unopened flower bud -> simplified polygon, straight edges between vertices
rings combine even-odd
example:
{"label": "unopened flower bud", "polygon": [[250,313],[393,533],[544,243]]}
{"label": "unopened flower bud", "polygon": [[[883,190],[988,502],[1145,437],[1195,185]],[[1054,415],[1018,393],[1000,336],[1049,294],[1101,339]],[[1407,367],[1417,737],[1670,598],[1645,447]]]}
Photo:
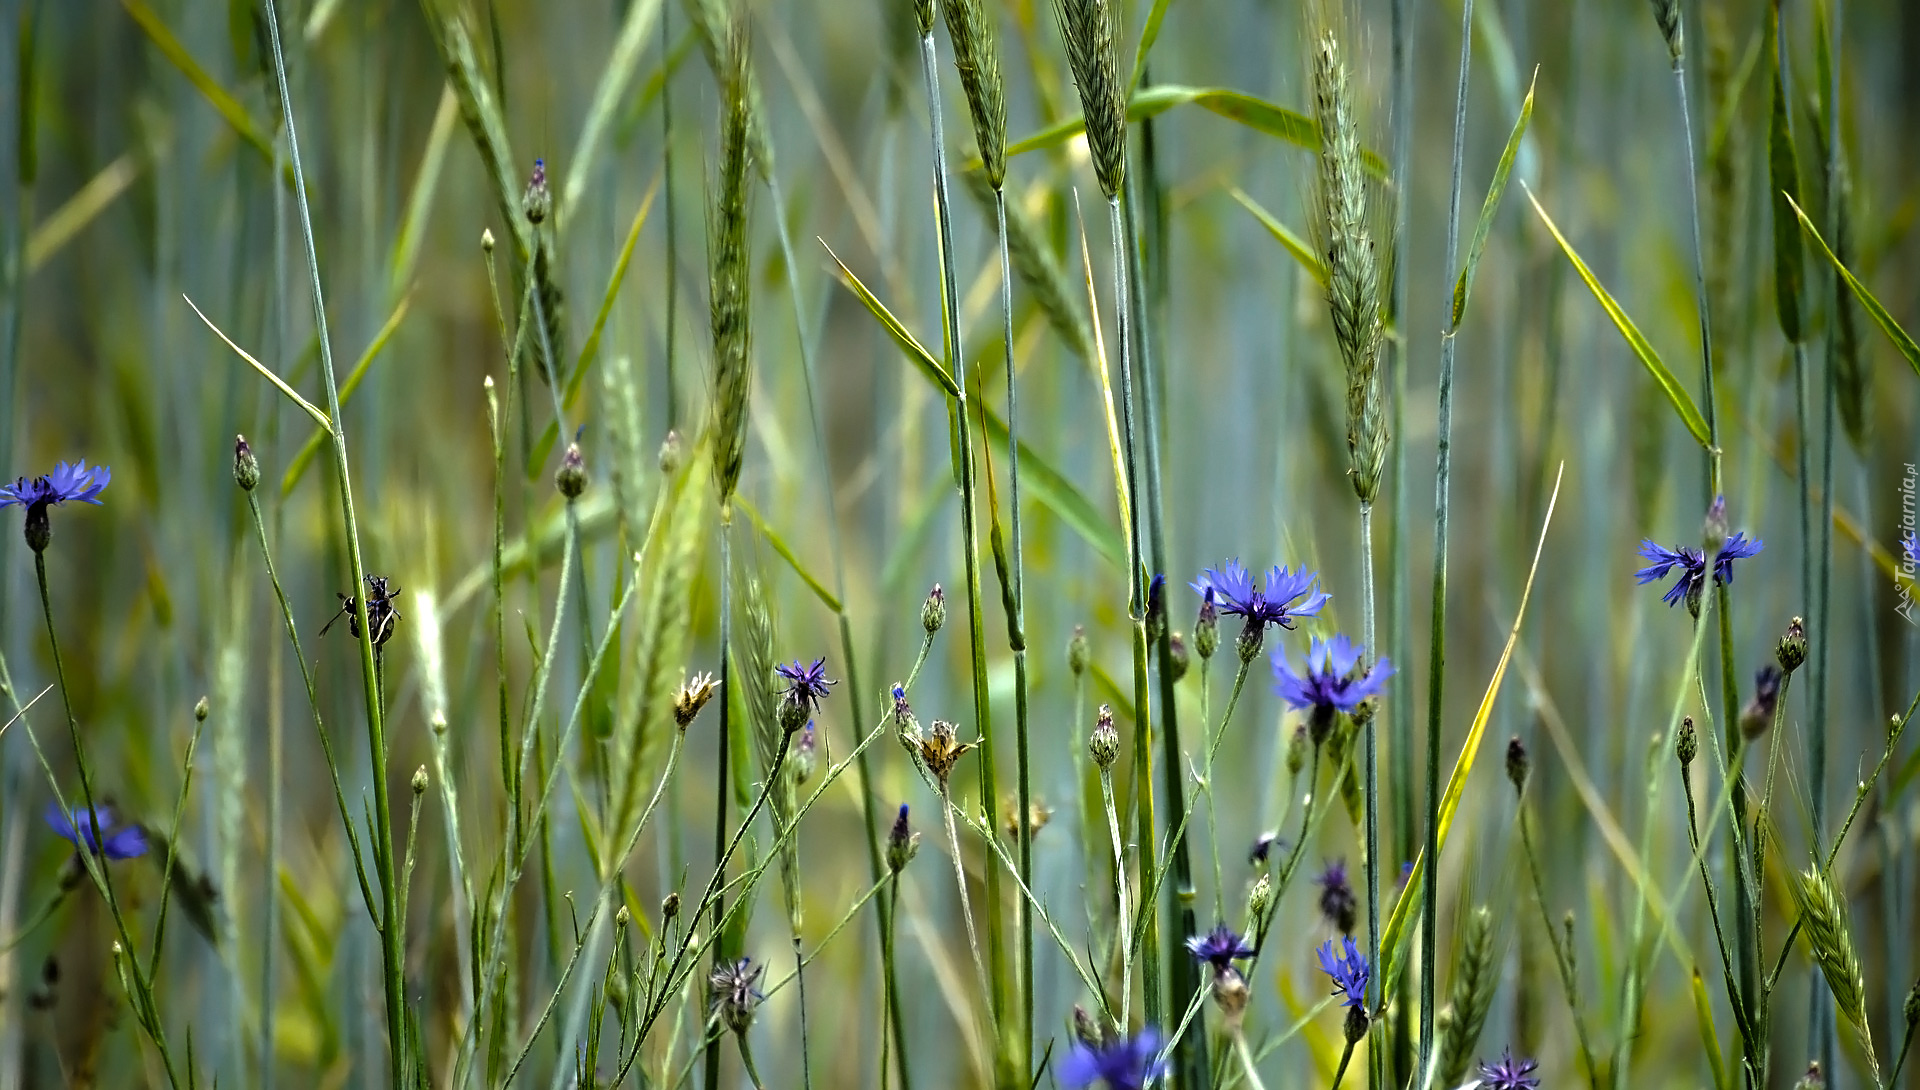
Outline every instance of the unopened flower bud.
{"label": "unopened flower bud", "polygon": [[1675,756],[1685,771],[1697,755],[1698,747],[1697,731],[1692,717],[1683,717],[1675,742]]}
{"label": "unopened flower bud", "polygon": [[1084,626],[1076,626],[1067,648],[1068,664],[1071,672],[1077,677],[1084,674],[1090,662],[1090,650]]}
{"label": "unopened flower bud", "polygon": [[628,907],[623,904],[616,912],[614,919],[615,926],[624,927],[629,924],[631,917]]}
{"label": "unopened flower bud", "polygon": [[548,184],[543,159],[536,159],[528,185],[523,195],[522,211],[530,223],[537,225],[543,222],[552,209],[552,197]]}
{"label": "unopened flower bud", "polygon": [[1169,638],[1169,655],[1172,681],[1177,682],[1183,679],[1189,671],[1191,663],[1189,652],[1183,635],[1175,631]]}
{"label": "unopened flower bud", "polygon": [[1272,901],[1272,885],[1270,877],[1263,873],[1255,881],[1248,894],[1247,908],[1249,917],[1256,922],[1263,919]]}
{"label": "unopened flower bud", "polygon": [[923,603],[921,618],[924,630],[930,636],[938,632],[944,624],[946,617],[946,608],[944,592],[940,584],[935,583]]}
{"label": "unopened flower bud", "polygon": [[412,776],[410,786],[415,797],[424,794],[429,787],[429,775],[424,764],[417,768]]}
{"label": "unopened flower bud", "polygon": [[204,695],[197,700],[194,709],[194,715],[197,722],[204,722],[208,717],[210,713],[210,706],[208,698]]}
{"label": "unopened flower bud", "polygon": [[1507,748],[1505,767],[1508,778],[1518,792],[1523,791],[1530,772],[1530,756],[1526,747],[1517,735],[1512,737]]}
{"label": "unopened flower bud", "polygon": [[1105,1035],[1095,1018],[1083,1007],[1077,1004],[1073,1008],[1072,1024],[1074,1036],[1086,1048],[1098,1050],[1105,1045]]}
{"label": "unopened flower bud", "polygon": [[1356,1005],[1348,1008],[1344,1026],[1345,1040],[1348,1045],[1356,1045],[1366,1037],[1369,1024],[1368,1016],[1361,1006]]}
{"label": "unopened flower bud", "polygon": [[1217,649],[1219,616],[1213,587],[1209,586],[1206,590],[1195,624],[1194,633],[1195,649],[1203,661],[1210,659]]}
{"label": "unopened flower bud", "polygon": [[235,481],[242,490],[250,492],[257,486],[260,478],[260,467],[257,459],[244,435],[237,435],[235,444],[233,472]]}
{"label": "unopened flower bud", "polygon": [[1211,990],[1212,998],[1230,1025],[1236,1025],[1243,1014],[1249,997],[1249,988],[1242,974],[1235,968],[1229,967],[1214,975]]}
{"label": "unopened flower bud", "polygon": [[1910,1031],[1920,1023],[1920,980],[1916,980],[1915,984],[1909,992],[1903,1004],[1903,1014],[1904,1020]]}
{"label": "unopened flower bud", "polygon": [[1791,619],[1787,628],[1776,647],[1776,659],[1783,673],[1790,675],[1806,661],[1808,650],[1807,636],[1802,618],[1796,616]]}
{"label": "unopened flower bud", "polygon": [[659,469],[664,476],[673,476],[682,464],[684,456],[683,442],[677,430],[670,430],[662,443],[658,456]]}
{"label": "unopened flower bud", "polygon": [[1310,740],[1307,729],[1302,725],[1296,727],[1289,740],[1286,756],[1286,766],[1289,776],[1298,776],[1304,769],[1309,753]]}
{"label": "unopened flower bud", "polygon": [[1117,760],[1120,744],[1110,705],[1102,704],[1098,710],[1096,725],[1089,739],[1089,752],[1098,767],[1103,771],[1110,770]]}
{"label": "unopened flower bud", "polygon": [[1808,1069],[1794,1085],[1794,1090],[1823,1090],[1825,1082],[1820,1063],[1816,1060],[1809,1063]]}
{"label": "unopened flower bud", "polygon": [[588,483],[588,476],[585,468],[583,455],[576,441],[569,445],[554,478],[556,488],[567,500],[575,499],[583,493]]}
{"label": "unopened flower bud", "polygon": [[794,746],[794,751],[791,758],[795,785],[803,785],[810,780],[818,766],[818,751],[815,724],[810,719],[803,729],[800,739]]}
{"label": "unopened flower bud", "polygon": [[889,835],[886,848],[886,861],[891,873],[898,875],[918,852],[921,834],[911,829],[909,822],[909,806],[903,802],[899,809],[897,818]]}
{"label": "unopened flower bud", "polygon": [[681,905],[681,898],[678,891],[672,891],[663,899],[660,910],[663,924],[676,918],[679,913]]}
{"label": "unopened flower bud", "polygon": [[1766,664],[1756,673],[1754,697],[1740,712],[1739,726],[1744,736],[1749,739],[1756,738],[1771,725],[1777,706],[1783,674],[1774,664]]}

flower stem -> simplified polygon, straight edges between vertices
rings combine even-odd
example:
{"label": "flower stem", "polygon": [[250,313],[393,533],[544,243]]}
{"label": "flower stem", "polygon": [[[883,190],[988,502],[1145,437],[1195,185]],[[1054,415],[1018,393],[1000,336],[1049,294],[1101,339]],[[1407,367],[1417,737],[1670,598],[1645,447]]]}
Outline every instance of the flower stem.
{"label": "flower stem", "polygon": [[1101,791],[1113,856],[1118,938],[1122,959],[1122,984],[1120,993],[1121,1025],[1127,1025],[1130,1008],[1132,953],[1129,937],[1130,926],[1124,848],[1120,833],[1110,769],[1102,768],[1100,772]]}

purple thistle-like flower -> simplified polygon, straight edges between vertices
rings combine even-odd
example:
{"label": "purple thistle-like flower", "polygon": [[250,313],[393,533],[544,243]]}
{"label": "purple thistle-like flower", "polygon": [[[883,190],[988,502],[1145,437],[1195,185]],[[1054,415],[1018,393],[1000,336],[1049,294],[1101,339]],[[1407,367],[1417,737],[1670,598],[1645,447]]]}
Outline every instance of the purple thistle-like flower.
{"label": "purple thistle-like flower", "polygon": [[1231,961],[1250,958],[1256,954],[1255,949],[1227,925],[1221,924],[1205,935],[1190,936],[1186,941],[1186,947],[1197,960],[1210,964],[1217,974],[1231,969]]}
{"label": "purple thistle-like flower", "polygon": [[825,679],[824,658],[816,658],[810,666],[803,666],[799,659],[790,664],[779,664],[774,667],[774,671],[790,683],[783,695],[803,707],[809,716],[816,710],[819,701],[829,695],[829,687],[838,681]]}
{"label": "purple thistle-like flower", "polygon": [[[1664,592],[1662,599],[1669,607],[1685,601],[1703,590],[1708,565],[1703,550],[1689,546],[1669,549],[1649,540],[1642,541],[1639,553],[1649,564],[1636,572],[1637,584],[1644,585],[1664,579],[1677,567],[1681,570],[1681,578]],[[1748,539],[1742,532],[1734,531],[1724,542],[1716,554],[1712,566],[1716,584],[1730,585],[1733,580],[1733,561],[1758,555],[1765,546],[1760,539]]]}
{"label": "purple thistle-like flower", "polygon": [[1060,1083],[1071,1090],[1082,1090],[1101,1082],[1110,1090],[1143,1090],[1148,1082],[1164,1073],[1165,1065],[1157,1056],[1161,1045],[1160,1035],[1154,1027],[1146,1026],[1137,1036],[1116,1038],[1098,1047],[1076,1042],[1061,1062],[1057,1072]]}
{"label": "purple thistle-like flower", "polygon": [[1328,594],[1316,591],[1318,574],[1302,570],[1295,573],[1276,565],[1269,570],[1265,590],[1261,588],[1235,558],[1229,558],[1220,569],[1205,569],[1200,578],[1189,585],[1204,598],[1211,588],[1219,613],[1245,617],[1248,623],[1262,626],[1273,624],[1292,630],[1296,619],[1316,615],[1330,598]]}
{"label": "purple thistle-like flower", "polygon": [[1329,862],[1315,882],[1322,888],[1318,904],[1322,914],[1329,924],[1344,934],[1350,935],[1356,926],[1358,902],[1349,880],[1343,859],[1336,859]]}
{"label": "purple thistle-like flower", "polygon": [[1504,1049],[1500,1061],[1494,1064],[1481,1063],[1479,1070],[1483,1090],[1537,1090],[1541,1080],[1533,1075],[1538,1066],[1534,1060],[1515,1060],[1509,1047]]}
{"label": "purple thistle-like flower", "polygon": [[12,485],[0,485],[0,508],[17,504],[27,506],[81,502],[100,505],[99,494],[110,483],[111,471],[108,466],[100,465],[89,468],[83,458],[76,463],[59,462],[50,474],[32,478],[20,477]]}
{"label": "purple thistle-like flower", "polygon": [[[111,860],[121,860],[140,856],[148,850],[148,844],[144,828],[137,823],[116,829],[112,808],[102,805],[68,815],[56,801],[47,807],[45,818],[55,833],[75,846],[76,852],[82,848]],[[94,832],[97,824],[100,839],[97,845]]]}
{"label": "purple thistle-like flower", "polygon": [[1359,1009],[1363,1006],[1371,969],[1367,959],[1359,951],[1350,937],[1343,937],[1337,942],[1344,945],[1342,953],[1336,954],[1336,940],[1329,940],[1317,949],[1320,967],[1331,979],[1335,987],[1334,995],[1344,995],[1342,1006]]}
{"label": "purple thistle-like flower", "polygon": [[1363,700],[1376,694],[1394,671],[1389,661],[1383,658],[1371,664],[1364,672],[1356,673],[1364,649],[1338,633],[1329,640],[1313,639],[1302,672],[1295,673],[1284,652],[1276,650],[1271,659],[1276,682],[1275,692],[1295,708],[1326,713],[1336,710],[1351,714]]}

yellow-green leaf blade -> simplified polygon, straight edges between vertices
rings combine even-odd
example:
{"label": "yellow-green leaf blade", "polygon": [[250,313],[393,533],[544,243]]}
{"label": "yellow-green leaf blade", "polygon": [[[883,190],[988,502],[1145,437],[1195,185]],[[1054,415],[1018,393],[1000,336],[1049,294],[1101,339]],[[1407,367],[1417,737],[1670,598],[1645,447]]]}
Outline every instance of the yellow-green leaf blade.
{"label": "yellow-green leaf blade", "polygon": [[1258,220],[1261,224],[1302,266],[1323,288],[1327,283],[1327,273],[1323,262],[1317,257],[1309,244],[1267,211],[1252,198],[1236,186],[1230,188],[1230,194]]}
{"label": "yellow-green leaf blade", "polygon": [[1485,249],[1494,219],[1531,117],[1538,71],[1536,66],[1533,80],[1530,84],[1491,183],[1454,290],[1451,323],[1454,330],[1459,328],[1469,296],[1473,275]]}
{"label": "yellow-green leaf blade", "polygon": [[843,283],[881,324],[884,329],[915,365],[950,397],[957,398],[960,393],[958,386],[942,365],[865,285],[822,239],[823,246],[834,260]]}
{"label": "yellow-green leaf blade", "polygon": [[1897,323],[1886,309],[1865,286],[1840,260],[1831,249],[1802,209],[1789,197],[1788,202],[1805,232],[1810,235],[1860,304],[1888,338],[1920,375],[1920,344]]}
{"label": "yellow-green leaf blade", "polygon": [[1630,318],[1605,289],[1560,231],[1554,222],[1523,182],[1522,186],[1538,215],[1587,286],[1648,371],[1659,385],[1689,431],[1703,447],[1711,447],[1709,428],[1690,396]]}

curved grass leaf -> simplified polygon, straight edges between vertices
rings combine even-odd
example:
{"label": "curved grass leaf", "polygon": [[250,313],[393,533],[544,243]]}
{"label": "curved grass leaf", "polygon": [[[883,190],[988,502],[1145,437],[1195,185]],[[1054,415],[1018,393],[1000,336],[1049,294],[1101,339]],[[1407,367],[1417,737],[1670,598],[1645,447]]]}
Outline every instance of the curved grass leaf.
{"label": "curved grass leaf", "polygon": [[748,501],[736,495],[732,502],[734,507],[744,513],[756,529],[775,551],[792,569],[827,608],[836,614],[843,613],[843,606],[839,598],[808,570],[793,551]]}
{"label": "curved grass leaf", "polygon": [[[1439,850],[1444,851],[1468,777],[1484,737],[1501,684],[1515,648],[1557,501],[1563,465],[1550,494],[1534,556],[1509,635],[1480,703],[1441,800],[1436,835]],[[1416,858],[1393,909],[1381,945],[1384,972],[1381,977],[1384,994],[1391,992],[1406,960],[1406,944],[1410,941],[1425,867],[1433,864],[1422,851]]]}
{"label": "curved grass leaf", "polygon": [[[206,70],[145,0],[122,0],[123,7],[157,48],[195,87],[215,110],[242,139],[271,164],[275,161],[274,140],[248,110]],[[290,187],[295,183],[290,164],[282,164],[282,179]]]}
{"label": "curved grass leaf", "polygon": [[1915,370],[1916,375],[1920,375],[1920,344],[1897,323],[1886,309],[1840,260],[1826,243],[1810,219],[1791,197],[1787,197],[1787,202],[1805,232],[1810,235],[1863,308]]}
{"label": "curved grass leaf", "polygon": [[1229,189],[1230,194],[1253,215],[1323,288],[1327,283],[1327,274],[1324,263],[1316,256],[1311,246],[1274,217],[1248,195],[1236,186]]}
{"label": "curved grass leaf", "polygon": [[820,240],[839,270],[841,280],[856,296],[915,365],[951,398],[956,398],[960,395],[959,387],[941,364],[864,284],[824,241]]}
{"label": "curved grass leaf", "polygon": [[[339,389],[339,395],[343,411],[348,400],[366,376],[374,359],[378,357],[408,311],[411,294],[401,299],[395,309],[369,344]],[[291,461],[282,479],[281,490],[283,496],[290,494],[310,464],[330,439],[332,433],[323,426],[317,428]]]}
{"label": "curved grass leaf", "polygon": [[1605,289],[1566,239],[1523,181],[1522,187],[1539,216],[1587,286],[1649,372],[1660,386],[1693,437],[1705,448],[1711,446],[1709,431],[1703,417],[1687,392],[1636,326]]}
{"label": "curved grass leaf", "polygon": [[1531,116],[1538,71],[1538,66],[1519,110],[1519,114],[1498,164],[1472,237],[1465,262],[1460,271],[1454,290],[1451,319],[1452,327],[1458,330],[1464,313],[1474,272],[1483,254],[1498,206],[1507,184]]}
{"label": "curved grass leaf", "polygon": [[[1305,149],[1316,150],[1319,146],[1318,126],[1312,118],[1245,93],[1224,88],[1205,88],[1166,84],[1141,89],[1129,100],[1128,121],[1136,121],[1159,115],[1176,106],[1191,103],[1253,129]],[[1006,153],[1013,155],[1057,146],[1084,132],[1084,118],[1075,114],[1009,146]],[[1375,152],[1363,149],[1361,153],[1364,172],[1377,181],[1388,181],[1387,162]],[[972,158],[965,169],[976,169],[980,162]]]}

